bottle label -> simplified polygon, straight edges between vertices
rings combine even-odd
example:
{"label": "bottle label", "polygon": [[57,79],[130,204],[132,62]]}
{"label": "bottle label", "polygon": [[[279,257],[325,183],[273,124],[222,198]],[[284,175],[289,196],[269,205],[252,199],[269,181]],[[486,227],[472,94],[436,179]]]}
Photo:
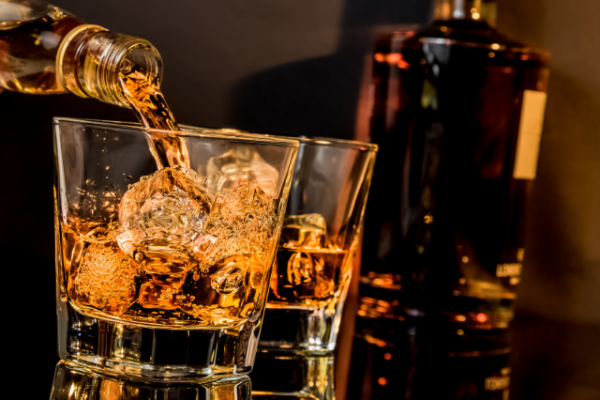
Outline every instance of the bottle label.
{"label": "bottle label", "polygon": [[501,376],[493,376],[485,378],[484,387],[486,391],[493,391],[504,390],[505,394],[502,399],[508,398],[508,389],[510,385],[510,371],[511,371],[510,367],[503,367],[500,372]]}
{"label": "bottle label", "polygon": [[518,277],[521,275],[522,267],[522,263],[501,263],[497,265],[496,272],[496,276],[501,278],[506,277]]}
{"label": "bottle label", "polygon": [[486,391],[494,391],[506,389],[510,386],[510,376],[503,376],[501,377],[495,376],[493,377],[489,377],[485,378],[484,387]]}
{"label": "bottle label", "polygon": [[531,90],[525,90],[524,93],[518,137],[516,155],[513,176],[516,179],[535,179],[536,173],[539,151],[547,94],[543,92]]}

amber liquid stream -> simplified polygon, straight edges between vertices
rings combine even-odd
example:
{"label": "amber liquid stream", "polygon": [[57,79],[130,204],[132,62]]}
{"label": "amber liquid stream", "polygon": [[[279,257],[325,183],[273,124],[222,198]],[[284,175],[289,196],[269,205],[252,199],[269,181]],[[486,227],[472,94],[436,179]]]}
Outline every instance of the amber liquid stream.
{"label": "amber liquid stream", "polygon": [[[244,322],[265,299],[269,282],[267,278],[274,248],[273,237],[277,216],[273,199],[253,182],[233,182],[232,186],[209,193],[190,168],[185,141],[174,133],[180,130],[160,88],[160,76],[135,62],[133,55],[121,65],[118,85],[141,124],[153,131],[146,136],[159,171],[129,186],[127,193],[111,192],[115,200],[99,207],[94,201],[96,194],[80,188],[80,195],[90,203],[97,215],[105,215],[103,219],[75,215],[59,222],[62,269],[60,278],[63,289],[63,300],[68,300],[75,309],[90,316],[137,323],[146,326],[233,326]],[[65,35],[83,22],[50,5],[45,16],[11,26],[0,26],[0,84],[6,89],[33,94],[55,94],[68,92],[58,81],[55,66],[58,48]],[[315,259],[325,259],[325,268],[316,275],[317,282],[316,297],[321,300],[328,298],[335,273],[344,254],[317,254]],[[302,267],[302,286],[307,286],[306,263]],[[172,221],[182,224],[173,235]],[[187,228],[193,223],[203,224],[195,230]],[[289,299],[285,287],[279,292]]]}

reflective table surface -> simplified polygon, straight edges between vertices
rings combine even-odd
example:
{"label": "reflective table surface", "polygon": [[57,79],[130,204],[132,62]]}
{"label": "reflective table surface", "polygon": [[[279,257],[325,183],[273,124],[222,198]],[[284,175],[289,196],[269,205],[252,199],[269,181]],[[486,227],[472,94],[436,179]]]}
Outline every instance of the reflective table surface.
{"label": "reflective table surface", "polygon": [[[520,317],[514,321],[508,331],[466,331],[430,323],[413,324],[357,319],[353,334],[344,331],[336,354],[302,356],[290,353],[258,353],[251,377],[231,377],[208,382],[164,385],[130,381],[98,374],[83,366],[58,360],[42,330],[37,332],[37,345],[44,346],[44,351],[32,358],[21,357],[10,363],[6,373],[8,385],[19,387],[26,399],[92,399],[105,400],[154,399],[324,399],[514,399],[575,400],[600,399],[600,327],[559,323]],[[22,340],[34,334],[25,330]],[[33,372],[37,379],[31,379]]]}
{"label": "reflective table surface", "polygon": [[[600,326],[573,324],[542,320],[518,315],[506,332],[489,332],[478,335],[429,324],[418,326],[399,322],[353,319],[352,306],[346,309],[335,354],[303,358],[294,355],[258,353],[251,377],[214,382],[164,387],[100,376],[84,370],[60,377],[57,372],[71,368],[67,365],[58,365],[56,329],[54,270],[47,260],[30,257],[30,265],[38,269],[25,298],[21,290],[22,282],[11,279],[8,299],[18,299],[20,307],[3,308],[2,347],[5,393],[2,398],[49,399],[51,393],[65,395],[67,399],[108,400],[150,399],[154,400],[195,399],[246,399],[252,389],[256,399],[305,399],[334,398],[339,399],[504,399],[507,392],[511,400],[600,400]],[[74,396],[87,393],[87,398]],[[10,396],[15,390],[19,396]]]}

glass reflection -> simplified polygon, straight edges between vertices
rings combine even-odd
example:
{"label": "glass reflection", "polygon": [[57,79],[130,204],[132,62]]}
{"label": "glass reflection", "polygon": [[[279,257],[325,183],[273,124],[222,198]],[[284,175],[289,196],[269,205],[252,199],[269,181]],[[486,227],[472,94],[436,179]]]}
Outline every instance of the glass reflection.
{"label": "glass reflection", "polygon": [[168,400],[251,400],[251,382],[248,376],[238,376],[214,380],[209,382],[193,382],[165,384],[126,380],[122,378],[102,375],[94,372],[85,366],[71,361],[62,360],[56,365],[54,379],[51,391],[50,400],[135,400],[139,399]]}
{"label": "glass reflection", "polygon": [[470,399],[509,400],[511,335],[509,329],[466,329],[456,325],[425,319],[417,325],[406,322],[381,318],[364,318],[358,317],[346,390],[348,400],[358,400],[396,398],[407,400],[444,399]]}
{"label": "glass reflection", "polygon": [[332,353],[326,353],[322,355],[301,355],[277,352],[263,352],[259,351],[255,360],[255,364],[252,374],[252,398],[256,400],[294,399],[335,400],[334,381],[334,357]]}

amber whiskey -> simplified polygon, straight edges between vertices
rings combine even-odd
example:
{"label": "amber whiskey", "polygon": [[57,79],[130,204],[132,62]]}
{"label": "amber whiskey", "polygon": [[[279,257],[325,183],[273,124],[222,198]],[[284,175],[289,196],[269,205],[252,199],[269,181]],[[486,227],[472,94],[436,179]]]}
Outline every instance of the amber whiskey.
{"label": "amber whiskey", "polygon": [[332,301],[339,290],[343,274],[347,251],[335,248],[317,249],[298,247],[279,247],[271,281],[271,291],[269,299],[270,308],[280,307],[285,308],[319,308],[328,304]]}
{"label": "amber whiskey", "polygon": [[280,243],[272,273],[268,301],[268,308],[298,309],[315,310],[333,304],[335,299],[340,296],[343,286],[349,282],[352,258],[347,255],[354,253],[348,249],[339,248],[332,239],[327,236],[324,216],[317,214],[286,216],[283,225]]}
{"label": "amber whiskey", "polygon": [[[260,294],[266,291],[275,231],[276,211],[272,198],[250,181],[216,194],[215,199],[197,187],[200,207],[184,207],[171,196],[161,203],[162,196],[154,196],[155,192],[170,186],[172,192],[185,188],[185,178],[169,169],[163,169],[135,184],[120,202],[121,219],[115,218],[105,222],[99,220],[79,218],[60,224],[64,281],[71,305],[80,312],[97,317],[137,323],[141,326],[179,328],[199,326],[235,326],[244,322],[254,311],[257,306]],[[126,197],[139,194],[143,189],[150,201],[139,202]],[[205,223],[192,221],[194,214],[199,212]],[[260,223],[248,224],[247,219],[258,219]],[[152,203],[153,209],[143,209],[147,203]],[[105,206],[115,208],[111,203]]]}

